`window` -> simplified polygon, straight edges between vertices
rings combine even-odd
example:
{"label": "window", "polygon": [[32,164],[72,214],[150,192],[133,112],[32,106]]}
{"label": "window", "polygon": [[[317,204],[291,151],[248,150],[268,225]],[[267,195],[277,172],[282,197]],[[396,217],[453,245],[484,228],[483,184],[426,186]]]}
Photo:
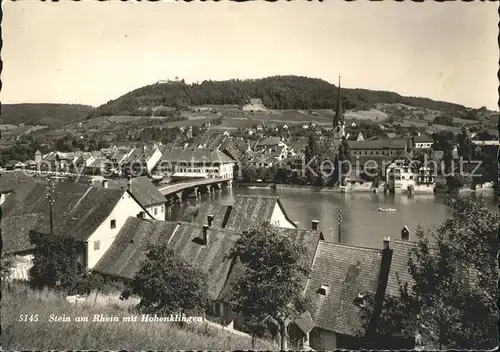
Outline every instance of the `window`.
{"label": "window", "polygon": [[161,209],[161,213],[164,213],[164,207],[162,204]]}
{"label": "window", "polygon": [[111,220],[110,223],[110,227],[111,229],[115,229],[116,227],[116,220]]}
{"label": "window", "polygon": [[157,206],[156,208],[155,206],[153,211],[155,216],[156,216],[158,211]]}
{"label": "window", "polygon": [[94,251],[99,250],[100,248],[100,241],[98,240],[96,241],[94,241]]}
{"label": "window", "polygon": [[323,296],[326,296],[328,292],[328,287],[327,285],[323,285],[315,292]]}

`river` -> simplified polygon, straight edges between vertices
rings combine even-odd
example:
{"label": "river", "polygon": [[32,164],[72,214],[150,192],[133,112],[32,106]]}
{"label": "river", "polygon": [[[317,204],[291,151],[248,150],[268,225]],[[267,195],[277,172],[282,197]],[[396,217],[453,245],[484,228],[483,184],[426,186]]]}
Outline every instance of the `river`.
{"label": "river", "polygon": [[[210,194],[203,195],[199,202],[205,202],[228,205],[233,203],[235,195],[278,195],[288,216],[294,221],[298,221],[301,228],[311,228],[311,220],[319,220],[321,229],[328,232],[331,227],[335,229],[335,239],[338,232],[337,211],[341,208],[342,214],[341,242],[354,245],[381,249],[384,236],[399,239],[401,230],[406,224],[414,237],[414,231],[419,224],[426,230],[431,229],[441,224],[450,214],[449,208],[443,203],[443,196],[427,195],[415,195],[409,196],[402,194],[392,195],[365,193],[335,193],[282,190],[233,188]],[[492,211],[496,211],[496,203],[493,195],[470,195],[482,199],[491,207]],[[170,220],[182,220],[182,209],[186,206],[176,205],[173,209]],[[396,212],[377,212],[378,207],[396,208]],[[195,204],[195,199],[188,199],[190,203]]]}

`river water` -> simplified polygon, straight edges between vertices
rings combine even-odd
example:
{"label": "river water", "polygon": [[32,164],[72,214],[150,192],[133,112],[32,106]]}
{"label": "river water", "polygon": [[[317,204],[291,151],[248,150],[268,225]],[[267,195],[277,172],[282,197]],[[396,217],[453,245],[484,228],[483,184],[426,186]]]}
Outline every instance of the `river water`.
{"label": "river water", "polygon": [[[449,208],[443,203],[443,196],[427,195],[415,195],[409,196],[402,194],[342,193],[311,192],[303,191],[259,189],[233,188],[210,194],[203,195],[199,202],[229,205],[233,203],[235,195],[278,195],[288,216],[294,221],[298,221],[301,228],[311,228],[311,220],[319,220],[321,230],[326,231],[334,228],[334,239],[338,238],[338,228],[337,211],[341,208],[342,215],[341,238],[342,243],[374,248],[381,248],[384,236],[399,239],[401,230],[406,225],[410,230],[412,236],[419,223],[425,230],[434,228],[442,223],[450,214]],[[470,195],[483,200],[491,207],[492,211],[496,211],[496,201],[492,194]],[[169,220],[181,220],[183,205],[176,205]],[[397,209],[395,212],[378,212],[377,207]],[[188,200],[194,205],[195,199]]]}

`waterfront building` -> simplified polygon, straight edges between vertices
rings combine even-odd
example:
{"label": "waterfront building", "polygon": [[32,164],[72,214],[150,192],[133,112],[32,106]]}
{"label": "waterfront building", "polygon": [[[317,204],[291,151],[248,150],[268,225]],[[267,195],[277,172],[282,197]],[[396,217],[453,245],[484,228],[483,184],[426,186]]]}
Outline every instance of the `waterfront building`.
{"label": "waterfront building", "polygon": [[394,193],[405,192],[410,189],[414,189],[416,184],[417,176],[413,169],[413,163],[411,159],[407,156],[403,156],[395,159],[387,168],[386,175],[386,182],[389,188],[389,191]]}
{"label": "waterfront building", "polygon": [[235,161],[218,149],[202,148],[183,149],[179,148],[173,149],[165,149],[160,160],[156,166],[156,171],[170,176],[175,179],[211,178],[233,178],[233,174]]}

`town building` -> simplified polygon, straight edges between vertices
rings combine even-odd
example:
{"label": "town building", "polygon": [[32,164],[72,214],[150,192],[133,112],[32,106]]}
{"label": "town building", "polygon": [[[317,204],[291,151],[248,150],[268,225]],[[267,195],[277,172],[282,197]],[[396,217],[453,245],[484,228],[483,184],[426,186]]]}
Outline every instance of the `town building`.
{"label": "town building", "polygon": [[131,175],[135,177],[140,176],[151,175],[155,167],[162,157],[162,152],[156,147],[144,147],[142,148],[136,148],[122,161],[120,166],[122,175]]}
{"label": "town building", "polygon": [[235,161],[221,151],[216,149],[202,148],[185,149],[178,148],[174,149],[168,149],[164,150],[161,159],[156,167],[157,171],[172,177],[174,179],[212,178],[233,178],[233,172]]}
{"label": "town building", "polygon": [[160,192],[155,184],[146,176],[131,178],[127,180],[121,179],[111,179],[97,180],[93,185],[104,188],[114,189],[129,190],[135,198],[148,212],[154,219],[165,221],[167,212],[166,209],[166,204],[167,200],[164,195]]}
{"label": "town building", "polygon": [[223,206],[204,204],[200,205],[195,221],[200,224],[206,223],[207,219],[206,216],[210,215],[214,216],[213,221],[222,227],[237,230],[247,230],[260,221],[268,222],[276,226],[284,228],[297,228],[296,224],[289,218],[281,202],[277,196],[261,196],[237,195],[233,205]]}
{"label": "town building", "polygon": [[35,232],[43,235],[70,236],[80,244],[79,259],[78,257],[79,268],[82,273],[92,269],[113,242],[116,236],[125,223],[128,217],[135,216],[148,219],[152,218],[147,211],[128,190],[106,189],[77,183],[59,182],[54,184],[52,195],[54,203],[52,205],[52,230],[51,226],[47,184],[35,183],[30,187],[25,187],[17,192],[8,196],[2,206],[3,216],[1,224],[3,244],[3,254],[16,257],[26,266],[19,268],[24,273],[19,275],[27,279],[27,271],[32,264],[34,246],[31,241],[30,233]]}
{"label": "town building", "polygon": [[268,137],[259,142],[253,147],[253,151],[271,155],[280,159],[286,157],[290,157],[296,154],[292,148],[282,140],[281,137]]}
{"label": "town building", "polygon": [[389,139],[385,140],[375,140],[353,141],[348,141],[348,144],[350,152],[351,160],[355,160],[356,157],[363,156],[371,156],[382,155],[391,156],[395,157],[405,151],[410,151],[410,145],[406,139]]}
{"label": "town building", "polygon": [[200,269],[206,274],[209,296],[212,301],[216,302],[222,291],[235,260],[227,257],[241,233],[230,230],[189,223],[167,222],[142,220],[131,217],[127,220],[125,225],[121,230],[112,246],[95,266],[94,271],[103,275],[106,279],[127,281],[132,280],[135,274],[140,269],[141,264],[151,245],[166,245],[182,258],[188,261],[194,266]]}

